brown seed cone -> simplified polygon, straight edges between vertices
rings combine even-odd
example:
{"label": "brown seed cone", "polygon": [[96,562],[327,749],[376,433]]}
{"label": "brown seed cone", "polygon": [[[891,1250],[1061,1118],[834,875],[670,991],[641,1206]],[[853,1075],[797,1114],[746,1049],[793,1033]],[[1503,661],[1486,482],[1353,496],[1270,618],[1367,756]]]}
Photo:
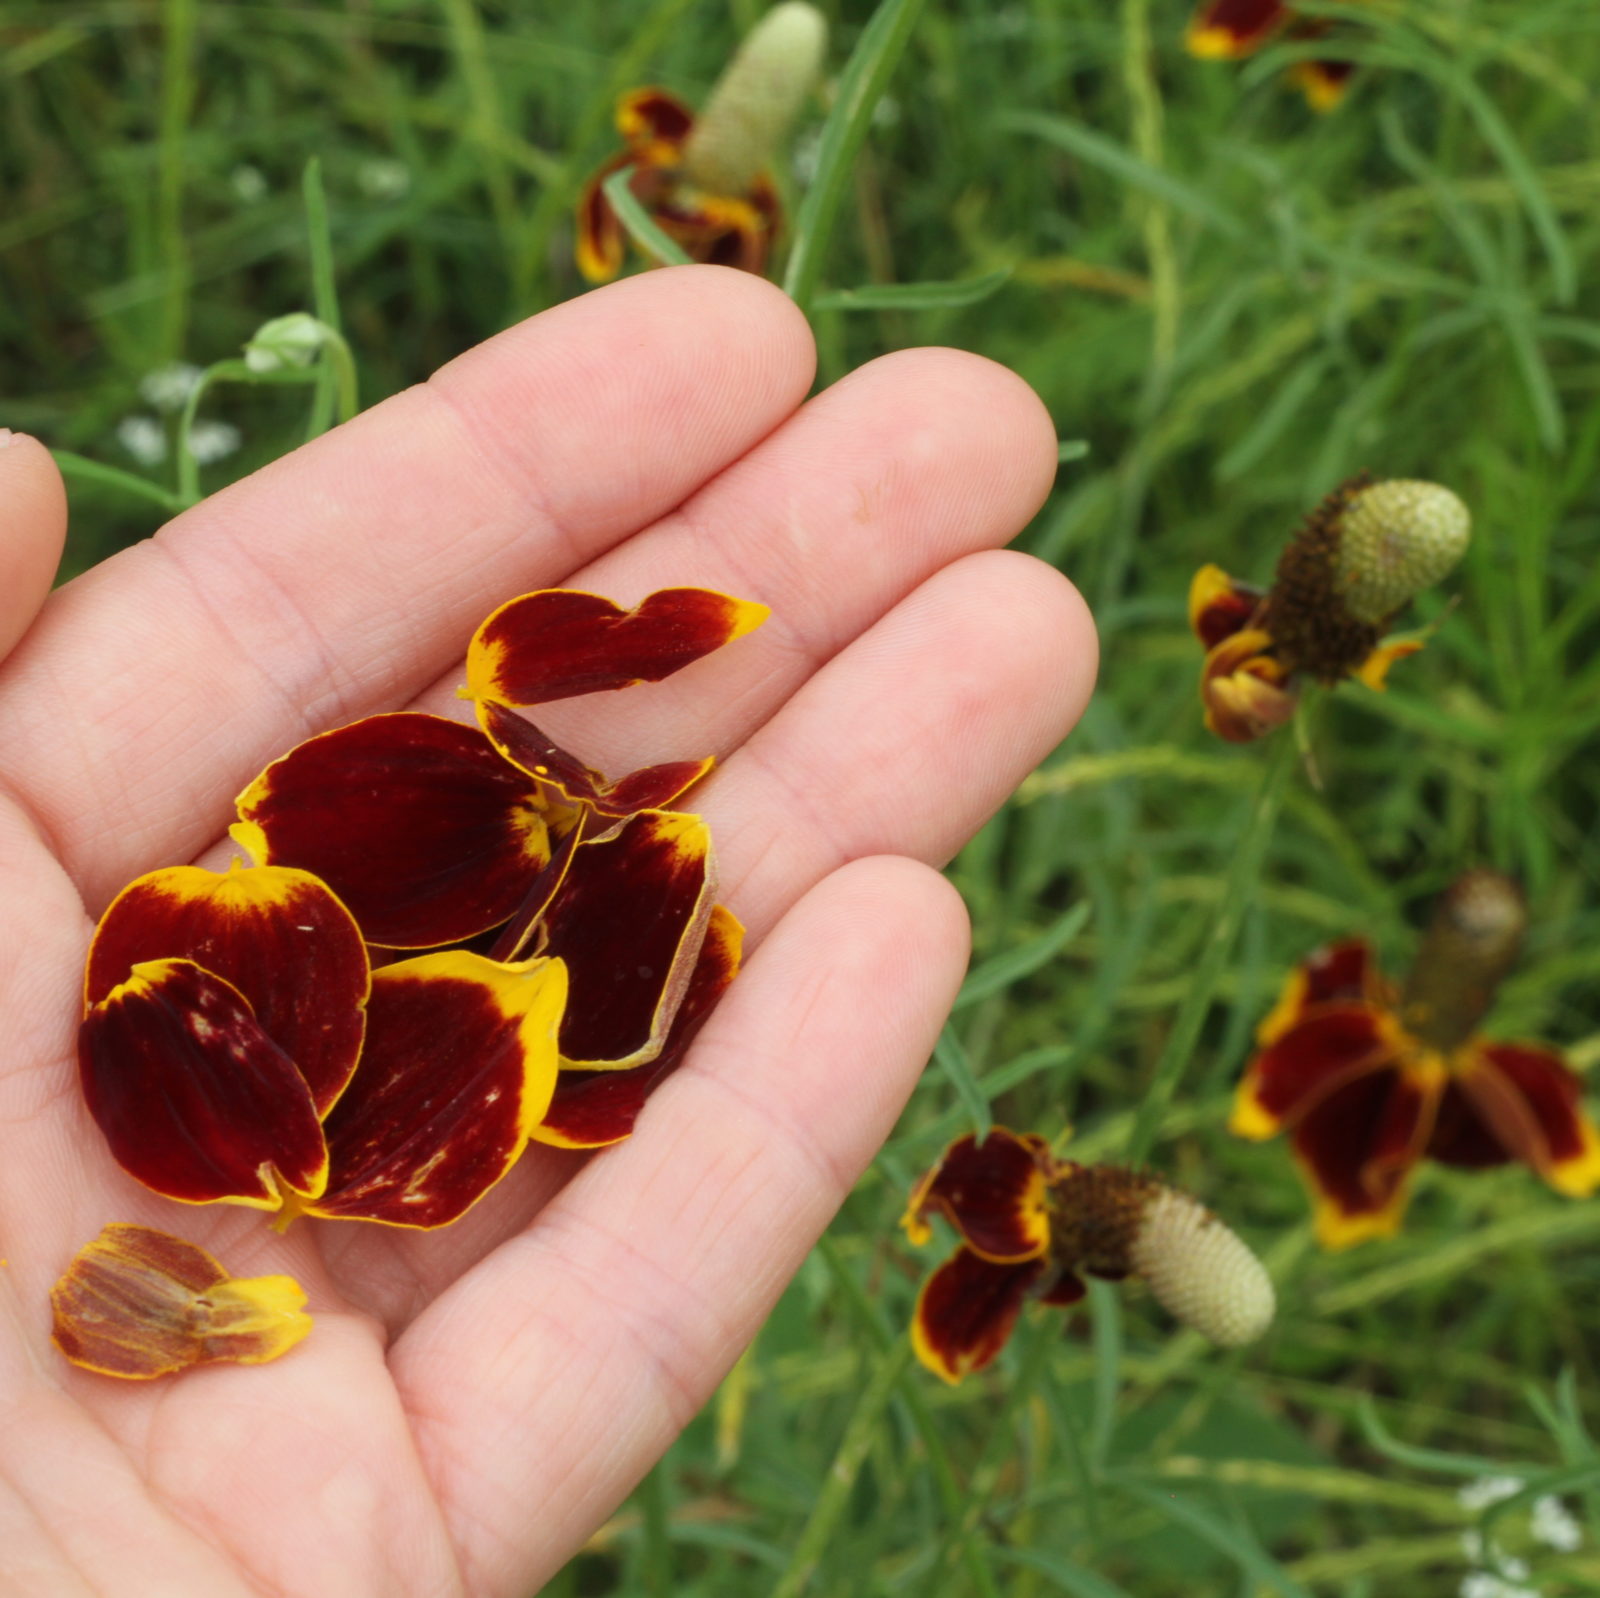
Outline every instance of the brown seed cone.
{"label": "brown seed cone", "polygon": [[1329,686],[1358,670],[1382,637],[1383,625],[1360,620],[1349,611],[1342,596],[1338,570],[1341,523],[1350,504],[1372,481],[1364,472],[1335,488],[1306,518],[1303,526],[1282,551],[1266,604],[1263,626],[1273,638],[1277,656],[1289,669],[1303,672]]}
{"label": "brown seed cone", "polygon": [[1480,868],[1463,874],[1441,897],[1401,996],[1401,1016],[1408,1029],[1425,1043],[1446,1053],[1462,1045],[1475,1031],[1519,953],[1526,922],[1525,903],[1516,882],[1497,872]]}

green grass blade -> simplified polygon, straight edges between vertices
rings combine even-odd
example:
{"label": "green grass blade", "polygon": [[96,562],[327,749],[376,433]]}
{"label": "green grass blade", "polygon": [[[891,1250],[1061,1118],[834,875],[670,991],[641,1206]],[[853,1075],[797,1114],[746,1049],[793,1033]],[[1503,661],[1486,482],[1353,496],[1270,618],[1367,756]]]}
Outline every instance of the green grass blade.
{"label": "green grass blade", "polygon": [[1006,267],[970,279],[936,282],[870,285],[819,295],[812,304],[815,311],[840,311],[925,310],[969,306],[989,298],[1011,278],[1014,269]]}
{"label": "green grass blade", "polygon": [[635,244],[647,255],[661,265],[683,265],[692,264],[689,255],[658,226],[631,191],[629,183],[635,169],[629,165],[613,174],[603,185],[603,191],[618,220]]}
{"label": "green grass blade", "polygon": [[1092,906],[1086,900],[1069,909],[1041,934],[1020,947],[989,959],[975,968],[966,978],[952,1008],[954,1013],[996,994],[1003,992],[1014,983],[1044,966],[1080,932],[1088,921]]}
{"label": "green grass blade", "polygon": [[978,1081],[970,1060],[960,1041],[948,1025],[941,1032],[934,1050],[934,1059],[946,1073],[970,1121],[975,1135],[981,1140],[987,1136],[993,1124],[988,1099]]}
{"label": "green grass blade", "polygon": [[796,216],[794,239],[783,283],[784,290],[809,315],[820,282],[823,260],[856,157],[866,136],[873,113],[910,38],[925,0],[883,0],[867,25],[840,78],[834,104],[822,131],[816,173]]}

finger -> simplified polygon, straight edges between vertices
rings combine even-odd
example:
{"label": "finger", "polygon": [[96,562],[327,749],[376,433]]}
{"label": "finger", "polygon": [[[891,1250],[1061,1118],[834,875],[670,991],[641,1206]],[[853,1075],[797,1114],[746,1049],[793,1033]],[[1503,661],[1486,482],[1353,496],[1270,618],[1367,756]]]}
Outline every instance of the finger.
{"label": "finger", "polygon": [[[720,869],[719,895],[746,924],[752,948],[801,895],[839,866],[858,857],[890,852],[940,864],[970,836],[1074,725],[1093,685],[1096,651],[1092,624],[1077,591],[1053,569],[1019,553],[989,550],[946,567],[830,662],[715,775],[693,803],[710,821]],[[329,1260],[345,1291],[392,1326],[406,1323],[419,1304],[530,1221],[577,1166],[573,1155],[534,1150],[462,1224],[427,1236],[351,1228],[328,1238]],[[656,1111],[652,1103],[641,1130],[648,1133]]]}
{"label": "finger", "polygon": [[214,835],[232,796],[260,767],[313,730],[404,702],[458,658],[474,625],[510,593],[552,583],[674,505],[771,429],[799,402],[812,377],[809,331],[786,297],[748,274],[699,267],[638,277],[548,311],[449,364],[428,385],[406,392],[182,516],[152,542],[125,552],[59,593],[0,678],[0,742],[10,779],[62,842],[70,868],[96,904],[140,862],[189,857]]}
{"label": "finger", "polygon": [[820,884],[782,923],[703,1032],[690,1065],[661,1092],[650,1132],[586,1167],[529,1231],[503,1246],[425,1314],[395,1347],[390,1364],[415,1420],[419,1447],[459,1538],[467,1586],[486,1594],[520,1594],[549,1577],[647,1470],[727,1371],[890,1128],[928,1055],[966,964],[966,917],[954,890],[921,865],[882,857],[854,864]]}
{"label": "finger", "polygon": [[67,502],[60,475],[46,448],[33,438],[0,427],[0,660],[6,656],[32,623],[53,582],[63,548],[67,522]]}

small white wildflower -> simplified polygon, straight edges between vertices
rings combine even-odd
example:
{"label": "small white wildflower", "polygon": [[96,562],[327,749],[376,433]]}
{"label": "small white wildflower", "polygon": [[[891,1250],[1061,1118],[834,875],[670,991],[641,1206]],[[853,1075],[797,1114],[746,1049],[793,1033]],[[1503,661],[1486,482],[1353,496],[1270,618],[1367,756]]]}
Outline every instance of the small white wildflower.
{"label": "small white wildflower", "polygon": [[199,367],[183,362],[174,362],[150,372],[139,383],[139,393],[145,401],[160,411],[175,411],[184,404],[200,381],[203,374]]}
{"label": "small white wildflower", "polygon": [[361,162],[356,174],[357,184],[368,197],[378,200],[391,200],[401,198],[410,191],[412,179],[410,169],[401,161],[391,158],[372,158]]}
{"label": "small white wildflower", "polygon": [[237,198],[247,204],[256,204],[266,197],[269,187],[266,177],[255,165],[245,163],[235,167],[230,175],[229,182]]}
{"label": "small white wildflower", "polygon": [[1484,1542],[1481,1533],[1475,1525],[1464,1529],[1461,1536],[1461,1546],[1463,1557],[1470,1565],[1481,1566],[1486,1562]]}
{"label": "small white wildflower", "polygon": [[1163,1186],[1147,1204],[1130,1255],[1136,1270],[1143,1276],[1157,1300],[1177,1319],[1223,1347],[1238,1347],[1253,1341],[1265,1331],[1275,1314],[1275,1293],[1264,1266],[1241,1239],[1193,1197]]}
{"label": "small white wildflower", "polygon": [[1533,1505],[1531,1533],[1536,1541],[1561,1552],[1572,1552],[1582,1545],[1583,1535],[1581,1525],[1558,1497],[1547,1495],[1537,1499]]}
{"label": "small white wildflower", "polygon": [[1478,1477],[1458,1490],[1457,1499],[1462,1508],[1474,1513],[1479,1512],[1513,1495],[1522,1489],[1523,1484],[1520,1478],[1507,1475]]}
{"label": "small white wildflower", "polygon": [[885,128],[896,126],[901,119],[901,105],[892,95],[884,94],[878,100],[873,109],[871,120],[872,125]]}
{"label": "small white wildflower", "polygon": [[1495,1548],[1493,1561],[1498,1567],[1498,1571],[1503,1581],[1518,1583],[1525,1581],[1529,1575],[1529,1567],[1526,1561],[1518,1557],[1507,1555]]}
{"label": "small white wildflower", "polygon": [[153,466],[164,460],[167,452],[167,441],[165,431],[160,421],[153,417],[134,415],[123,418],[117,425],[116,435],[123,448],[142,466]]}
{"label": "small white wildflower", "polygon": [[307,367],[326,342],[326,330],[323,324],[308,313],[296,312],[275,318],[262,325],[246,345],[244,351],[245,362],[251,371],[263,373],[286,367]]}
{"label": "small white wildflower", "polygon": [[235,452],[240,447],[241,435],[238,428],[227,422],[215,420],[198,421],[190,430],[188,438],[189,449],[195,460],[202,465],[214,463]]}

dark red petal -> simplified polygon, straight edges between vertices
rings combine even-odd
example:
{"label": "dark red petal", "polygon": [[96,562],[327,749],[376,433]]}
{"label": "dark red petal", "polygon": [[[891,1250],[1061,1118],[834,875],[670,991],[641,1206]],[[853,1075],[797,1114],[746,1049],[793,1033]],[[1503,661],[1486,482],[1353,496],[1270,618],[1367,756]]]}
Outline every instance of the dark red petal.
{"label": "dark red petal", "polygon": [[644,810],[667,808],[714,766],[712,758],[667,763],[639,770],[613,783],[553,743],[540,729],[508,707],[490,700],[478,703],[479,724],[501,755],[529,774],[553,787],[564,800],[589,806],[602,815],[619,818]]}
{"label": "dark red petal", "polygon": [[769,614],[768,607],[706,590],[680,587],[652,593],[630,612],[595,594],[559,589],[543,590],[515,598],[491,614],[474,635],[467,658],[467,697],[513,705],[530,705],[662,679],[759,626]]}
{"label": "dark red petal", "polygon": [[307,1196],[321,1192],[327,1175],[327,1153],[312,1094],[292,1061],[259,1026],[240,991],[187,959],[143,962],[84,1017],[79,1036],[80,1077],[88,1107],[119,1163],[147,1187],[190,1204],[226,1200],[271,1210],[281,1206],[280,1185]]}
{"label": "dark red petal", "polygon": [[566,994],[566,972],[558,961],[537,959],[509,966],[454,950],[425,955],[382,968],[374,976],[366,1047],[358,1073],[326,1124],[332,1166],[325,1195],[305,1210],[329,1218],[372,1220],[405,1227],[432,1228],[454,1221],[507,1173],[547,1109],[557,1074],[556,1035]]}
{"label": "dark red petal", "polygon": [[1216,565],[1208,565],[1198,570],[1192,580],[1188,598],[1188,611],[1191,628],[1207,651],[1247,627],[1260,608],[1264,595],[1263,590],[1237,581]]}
{"label": "dark red petal", "polygon": [[1471,1045],[1453,1057],[1454,1076],[1464,1097],[1493,1138],[1516,1159],[1530,1166],[1555,1188],[1572,1196],[1588,1196],[1600,1183],[1600,1140],[1581,1106],[1581,1083],[1556,1052],[1535,1046],[1505,1043]]}
{"label": "dark red petal", "polygon": [[913,1348],[922,1364],[952,1385],[968,1374],[986,1367],[997,1357],[1011,1333],[1032,1286],[1046,1272],[1045,1262],[1036,1259],[1009,1265],[987,1261],[970,1249],[963,1246],[924,1283],[915,1307],[912,1330]]}
{"label": "dark red petal", "polygon": [[53,1340],[69,1361],[105,1375],[146,1380],[197,1364],[217,1362],[262,1363],[278,1357],[303,1339],[312,1328],[302,1289],[288,1276],[235,1280],[205,1250],[174,1236],[141,1226],[108,1223],[96,1239],[80,1250],[52,1290]]}
{"label": "dark red petal", "polygon": [[1485,1169],[1509,1163],[1514,1157],[1510,1151],[1485,1125],[1472,1101],[1467,1097],[1458,1081],[1452,1079],[1446,1087],[1426,1152],[1429,1157],[1444,1164],[1465,1169]]}
{"label": "dark red petal", "polygon": [[1334,110],[1344,99],[1356,70],[1355,62],[1316,58],[1296,62],[1291,70],[1293,78],[1300,87],[1312,109],[1324,113]]}
{"label": "dark red petal", "polygon": [[92,1007],[126,979],[137,964],[158,959],[190,960],[238,989],[250,1004],[256,1024],[293,1060],[310,1088],[318,1114],[324,1116],[347,1084],[359,1058],[369,980],[367,951],[353,917],[326,886],[308,872],[278,867],[242,869],[237,866],[224,874],[186,866],[152,872],[126,887],[103,916],[90,949],[85,978],[85,1004]]}
{"label": "dark red petal", "polygon": [[240,820],[231,833],[259,862],[299,867],[320,877],[352,912],[369,942],[389,947],[420,948],[461,941],[502,923],[514,913],[549,854],[544,798],[537,783],[501,757],[480,729],[429,715],[408,712],[375,716],[309,740],[269,766],[237,801]]}
{"label": "dark red petal", "polygon": [[1225,639],[1210,650],[1202,667],[1201,693],[1207,729],[1227,741],[1239,743],[1254,741],[1266,735],[1291,718],[1298,703],[1298,690],[1286,668],[1272,655],[1273,641],[1267,632],[1252,627]]}
{"label": "dark red petal", "polygon": [[939,1163],[914,1190],[903,1224],[914,1243],[925,1241],[928,1234],[922,1218],[931,1210],[946,1216],[972,1250],[995,1263],[1013,1263],[1042,1256],[1050,1241],[1046,1175],[1041,1161],[1048,1159],[1036,1139],[1020,1137],[997,1126],[980,1145],[970,1133],[951,1144]]}
{"label": "dark red petal", "polygon": [[577,847],[585,838],[592,822],[591,814],[579,809],[573,823],[555,845],[549,861],[534,878],[518,911],[500,930],[489,948],[472,951],[486,953],[491,960],[510,962],[530,957],[543,941],[543,919],[557,891],[565,880]]}
{"label": "dark red petal", "polygon": [[1087,1289],[1081,1278],[1069,1271],[1061,1271],[1037,1294],[1039,1302],[1056,1307],[1069,1307],[1079,1302],[1085,1297]]}
{"label": "dark red petal", "polygon": [[1246,57],[1259,49],[1289,18],[1291,8],[1281,0],[1209,0],[1197,9],[1189,24],[1186,43],[1190,53],[1205,59],[1228,59]]}
{"label": "dark red petal", "polygon": [[593,1148],[609,1145],[629,1136],[648,1097],[682,1063],[695,1036],[739,969],[744,928],[724,906],[715,907],[691,978],[660,1054],[653,1063],[618,1071],[562,1071],[544,1121],[532,1134],[535,1140],[560,1147]]}
{"label": "dark red petal", "polygon": [[1406,1038],[1388,1012],[1364,1003],[1323,1004],[1287,1029],[1252,1059],[1238,1090],[1229,1127],[1236,1135],[1258,1139],[1271,1136],[1285,1125],[1293,1125],[1353,1079],[1393,1063],[1406,1046]]}
{"label": "dark red petal", "polygon": [[561,1032],[562,1065],[584,1069],[618,1069],[650,1062],[659,1055],[697,959],[716,893],[709,828],[699,816],[652,810],[631,818],[609,835],[580,844],[544,918],[544,953],[567,962],[572,990]]}
{"label": "dark red petal", "polygon": [[1328,1094],[1302,1119],[1294,1137],[1295,1152],[1317,1197],[1317,1235],[1324,1248],[1342,1248],[1370,1237],[1390,1235],[1399,1227],[1407,1197],[1408,1178],[1428,1139],[1443,1086],[1442,1078],[1415,1077],[1399,1069],[1364,1073]]}
{"label": "dark red petal", "polygon": [[625,233],[604,193],[603,184],[613,173],[634,160],[632,153],[623,152],[609,159],[588,178],[581,192],[576,210],[575,256],[580,272],[590,283],[604,283],[615,277],[621,269],[625,256]]}
{"label": "dark red petal", "polygon": [[660,144],[681,145],[692,128],[695,116],[685,102],[664,89],[651,86],[629,91],[619,99],[616,110],[616,126],[628,145],[637,148]]}

